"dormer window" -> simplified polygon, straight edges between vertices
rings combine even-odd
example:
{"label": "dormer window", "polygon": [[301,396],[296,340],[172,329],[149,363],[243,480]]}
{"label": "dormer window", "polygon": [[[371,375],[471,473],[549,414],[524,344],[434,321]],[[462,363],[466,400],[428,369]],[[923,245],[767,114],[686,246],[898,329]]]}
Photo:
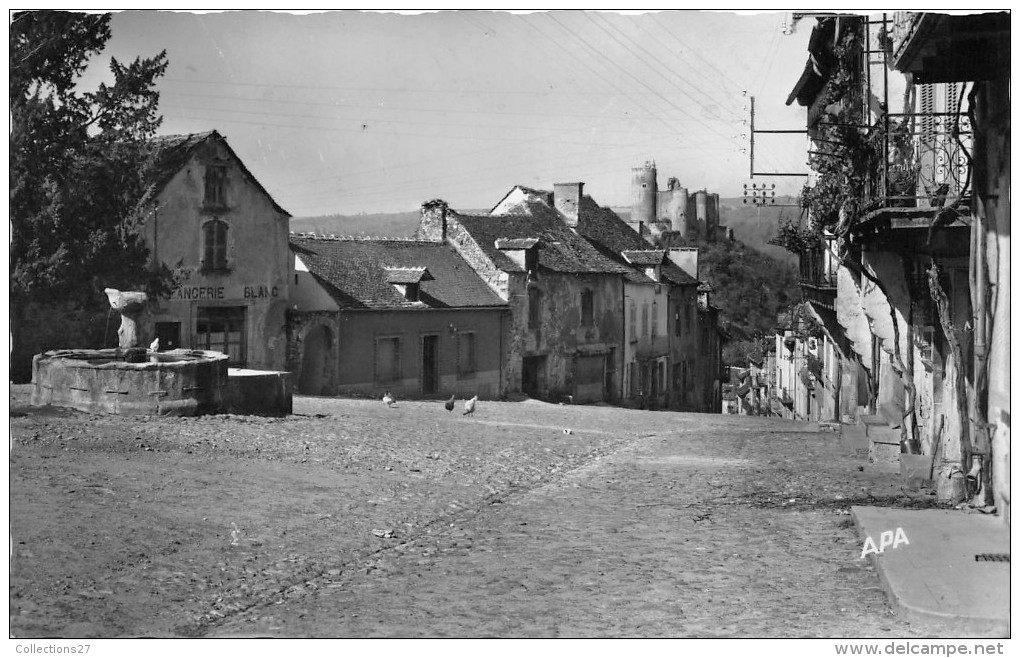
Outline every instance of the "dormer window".
{"label": "dormer window", "polygon": [[531,280],[537,279],[539,258],[538,251],[542,246],[538,238],[499,238],[494,243],[497,248],[528,273]]}
{"label": "dormer window", "polygon": [[227,207],[227,198],[226,194],[227,178],[227,168],[226,164],[211,164],[206,166],[205,173],[204,206],[207,208],[222,209]]}
{"label": "dormer window", "polygon": [[386,279],[403,297],[406,301],[416,303],[421,301],[420,296],[421,292],[420,285],[422,281],[435,280],[425,267],[385,267]]}
{"label": "dormer window", "polygon": [[666,252],[663,250],[626,250],[621,252],[621,254],[626,262],[640,269],[650,279],[656,282],[661,282],[661,265],[665,257]]}

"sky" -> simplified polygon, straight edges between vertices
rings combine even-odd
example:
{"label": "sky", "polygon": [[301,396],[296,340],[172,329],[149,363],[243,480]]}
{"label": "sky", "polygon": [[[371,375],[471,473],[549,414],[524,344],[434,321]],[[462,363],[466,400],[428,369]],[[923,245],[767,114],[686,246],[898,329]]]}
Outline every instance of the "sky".
{"label": "sky", "polygon": [[[804,129],[805,109],[784,104],[805,65],[812,19],[802,20],[790,34],[791,14],[779,11],[741,12],[672,10],[643,12],[595,11],[513,12],[455,10],[436,12],[340,11],[323,12],[240,11],[234,12],[124,11],[112,17],[112,38],[82,79],[84,89],[108,78],[109,56],[124,62],[166,50],[170,66],[158,84],[163,135],[218,130],[277,202],[295,217],[415,210],[426,200],[441,198],[457,209],[489,209],[516,184],[547,189],[560,182],[584,182],[586,192],[602,205],[629,207],[631,170],[654,160],[661,189],[672,176],[690,190],[707,189],[728,198],[742,196],[744,184],[775,184],[778,194],[798,194],[805,178],[750,176],[750,109],[753,96],[757,130]],[[755,137],[755,172],[807,172],[806,140],[801,134],[762,134]]]}

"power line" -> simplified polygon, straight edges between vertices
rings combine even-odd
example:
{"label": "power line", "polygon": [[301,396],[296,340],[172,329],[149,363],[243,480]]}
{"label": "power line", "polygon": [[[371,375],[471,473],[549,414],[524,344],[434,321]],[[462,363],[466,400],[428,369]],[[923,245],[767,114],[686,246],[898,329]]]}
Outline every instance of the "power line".
{"label": "power line", "polygon": [[[556,23],[575,39],[580,41],[599,57],[612,64],[619,69],[628,77],[649,90],[655,91],[648,85],[619,64],[606,56],[599,50],[593,46],[585,39],[579,35],[570,32],[568,28],[559,21],[552,13],[547,16]],[[684,109],[678,106],[660,93],[655,94],[672,107],[695,122],[724,139],[731,140],[729,136],[724,135],[697,117],[691,114]],[[600,27],[596,23],[596,27]]]}
{"label": "power line", "polygon": [[[663,63],[662,69],[679,79],[690,88],[698,92],[714,104],[720,103],[718,100]],[[595,15],[586,14],[590,21],[605,32],[611,38],[637,57],[640,62],[642,57],[617,38],[606,26],[595,23]],[[619,34],[641,51],[649,58],[653,60],[658,60],[657,56],[648,50],[621,29]],[[686,97],[695,102],[700,103],[691,96],[685,88],[663,77],[663,81],[675,87]],[[728,108],[722,106],[735,117],[739,119],[739,115]],[[611,27],[604,17],[599,16],[601,22]]]}

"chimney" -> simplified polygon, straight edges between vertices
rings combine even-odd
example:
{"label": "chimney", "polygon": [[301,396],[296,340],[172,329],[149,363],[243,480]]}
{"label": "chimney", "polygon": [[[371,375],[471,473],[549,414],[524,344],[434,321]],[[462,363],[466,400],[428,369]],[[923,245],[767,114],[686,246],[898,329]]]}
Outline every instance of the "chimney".
{"label": "chimney", "polygon": [[575,183],[558,183],[554,184],[554,204],[556,209],[564,215],[566,223],[569,227],[574,229],[578,228],[580,207],[584,182],[579,182]]}
{"label": "chimney", "polygon": [[445,242],[447,230],[447,220],[448,204],[440,198],[422,203],[419,227],[415,234],[416,239],[438,242]]}
{"label": "chimney", "polygon": [[699,251],[697,248],[681,247],[679,248],[670,248],[668,252],[668,258],[679,267],[692,277],[699,280]]}

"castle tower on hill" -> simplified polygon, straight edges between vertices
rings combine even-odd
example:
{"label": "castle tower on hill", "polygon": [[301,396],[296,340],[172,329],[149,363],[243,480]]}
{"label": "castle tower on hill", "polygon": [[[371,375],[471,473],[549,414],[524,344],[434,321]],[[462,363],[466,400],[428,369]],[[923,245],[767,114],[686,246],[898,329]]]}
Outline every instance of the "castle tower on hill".
{"label": "castle tower on hill", "polygon": [[664,232],[676,232],[686,239],[724,239],[727,235],[726,227],[720,226],[720,196],[703,189],[692,194],[674,177],[669,178],[666,189],[660,191],[657,186],[657,170],[654,161],[648,161],[641,167],[632,169],[631,217],[629,223],[637,232],[656,238]]}

